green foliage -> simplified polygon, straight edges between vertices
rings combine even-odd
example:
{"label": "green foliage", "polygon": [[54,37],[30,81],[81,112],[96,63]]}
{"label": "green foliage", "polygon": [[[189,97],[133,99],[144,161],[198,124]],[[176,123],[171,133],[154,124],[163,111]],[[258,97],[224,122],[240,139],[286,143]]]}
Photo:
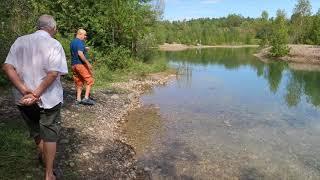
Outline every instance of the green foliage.
{"label": "green foliage", "polygon": [[264,21],[268,21],[269,17],[269,16],[268,12],[264,10],[261,15],[261,20]]}
{"label": "green foliage", "polygon": [[297,0],[297,4],[295,6],[293,13],[294,15],[305,16],[310,16],[311,14],[311,10],[312,8],[309,0]]}
{"label": "green foliage", "polygon": [[[0,159],[1,157],[0,165],[0,169],[1,179],[25,179],[27,175],[31,179],[35,179],[44,175],[39,168],[34,168],[37,162],[34,156],[36,153],[36,149],[33,141],[26,136],[28,133],[26,128],[20,123],[15,122],[18,124],[10,123],[1,123],[0,128]],[[18,120],[10,119],[10,122]]]}
{"label": "green foliage", "polygon": [[8,85],[8,83],[6,77],[5,78],[4,74],[0,73],[0,87],[3,87]]}
{"label": "green foliage", "polygon": [[273,23],[273,31],[271,37],[271,45],[272,47],[270,52],[272,56],[277,57],[281,57],[286,55],[289,53],[288,40],[288,29],[286,23],[286,16],[284,11],[280,10],[277,11],[277,16],[274,22]]}
{"label": "green foliage", "polygon": [[108,86],[112,82],[125,81],[129,79],[129,78],[133,78],[137,77],[138,78],[143,77],[150,73],[162,72],[167,70],[168,66],[167,61],[163,58],[157,56],[152,58],[153,59],[152,61],[147,63],[139,61],[135,61],[135,63],[131,63],[129,64],[131,65],[124,69],[110,70],[107,64],[103,64],[104,61],[98,62],[97,66],[99,66],[99,68],[94,68],[95,85],[94,88],[99,88]]}
{"label": "green foliage", "polygon": [[310,38],[313,43],[313,44],[320,45],[320,25],[319,27],[320,23],[320,8],[318,12],[313,18],[312,26],[312,30],[310,34]]}
{"label": "green foliage", "polygon": [[136,54],[138,58],[144,61],[144,62],[150,60],[153,54],[154,54],[155,48],[156,47],[157,47],[155,36],[151,33],[149,34],[148,34],[138,40],[136,50],[137,48],[137,54]]}
{"label": "green foliage", "polygon": [[132,63],[132,60],[130,56],[130,51],[122,46],[118,47],[116,47],[112,48],[105,58],[105,62],[107,66],[110,70],[124,69],[129,67]]}
{"label": "green foliage", "polygon": [[[274,18],[269,18],[269,15],[267,11],[263,11],[260,18],[246,18],[240,15],[235,14],[231,14],[226,17],[218,18],[203,18],[171,22],[167,21],[161,21],[155,26],[154,33],[156,36],[157,43],[161,44],[165,43],[181,43],[191,45],[203,44],[208,45],[231,44],[255,44],[259,43],[260,47],[265,47],[271,45],[271,41],[276,42],[275,40],[280,37],[279,33],[274,34]],[[297,0],[291,19],[286,20],[286,26],[288,33],[288,39],[287,43],[319,44],[320,32],[320,20],[316,17],[320,15],[312,15],[311,12],[312,7],[309,0]],[[281,53],[279,54],[286,54],[287,49],[279,46]]]}
{"label": "green foliage", "polygon": [[269,45],[270,37],[271,39],[272,29],[271,22],[270,22],[268,17],[269,17],[268,13],[265,11],[263,11],[261,15],[261,19],[258,22],[256,26],[256,37],[261,40],[260,41],[259,44],[262,48],[267,46]]}
{"label": "green foliage", "polygon": [[194,19],[186,21],[172,21],[174,22],[164,21],[158,23],[160,24],[156,26],[154,31],[156,35],[157,41],[159,43],[173,43],[173,42],[191,45],[203,44],[208,45],[231,44],[238,44],[255,43],[255,38],[256,34],[254,30],[254,19],[249,18],[245,18],[239,15],[231,14],[226,18],[222,18],[214,19],[206,18]]}
{"label": "green foliage", "polygon": [[0,40],[1,44],[0,55],[0,63],[4,62],[5,59],[11,45],[14,41],[16,38],[29,32],[34,26],[34,16],[32,13],[32,5],[26,1],[22,0],[14,0],[10,1],[5,1],[0,3],[0,14],[1,18],[0,23]]}
{"label": "green foliage", "polygon": [[[0,4],[0,13],[1,17],[0,26],[0,40],[2,47],[0,51],[0,63],[2,64],[6,56],[13,41],[18,37],[35,31],[35,26],[37,18],[43,14],[49,14],[54,16],[57,22],[59,32],[56,36],[56,40],[60,41],[65,50],[67,58],[70,65],[70,53],[69,44],[78,28],[83,28],[87,30],[89,39],[87,43],[92,49],[89,51],[90,57],[94,64],[97,58],[99,67],[94,68],[100,73],[99,66],[107,73],[101,73],[103,78],[109,80],[105,74],[114,73],[119,69],[128,69],[133,63],[134,59],[140,59],[144,61],[151,57],[152,53],[151,47],[155,47],[156,45],[152,27],[155,26],[156,20],[160,13],[159,8],[156,12],[149,3],[152,0],[112,0],[108,1],[100,0],[75,1],[65,0],[54,1],[48,0],[14,0],[10,1],[6,1]],[[0,74],[0,84],[7,84],[5,78]],[[72,73],[68,74],[67,79],[72,79]],[[71,69],[69,65],[69,73]]]}
{"label": "green foliage", "polygon": [[[134,56],[137,52],[137,44],[140,39],[143,39],[150,34],[152,25],[154,26],[158,13],[154,11],[149,3],[150,0],[112,0],[108,1],[100,0],[75,1],[65,0],[58,1],[44,0],[31,0],[27,1],[19,0],[13,0],[0,4],[1,16],[5,17],[4,24],[0,24],[2,32],[0,36],[2,42],[6,42],[5,49],[0,54],[5,56],[8,51],[8,48],[17,37],[25,34],[34,31],[35,21],[42,14],[49,14],[54,16],[57,21],[59,32],[61,37],[69,39],[70,35],[75,33],[79,27],[87,30],[89,38],[88,44],[93,46],[98,50],[104,53],[116,46],[122,46],[130,50]],[[67,43],[61,42],[67,50],[68,48]],[[58,37],[59,41],[62,39]]]}
{"label": "green foliage", "polygon": [[297,0],[297,4],[296,4],[291,17],[291,32],[290,32],[292,39],[290,40],[294,43],[307,43],[306,41],[308,38],[308,33],[310,32],[312,23],[311,18],[311,8],[312,8],[309,0]]}

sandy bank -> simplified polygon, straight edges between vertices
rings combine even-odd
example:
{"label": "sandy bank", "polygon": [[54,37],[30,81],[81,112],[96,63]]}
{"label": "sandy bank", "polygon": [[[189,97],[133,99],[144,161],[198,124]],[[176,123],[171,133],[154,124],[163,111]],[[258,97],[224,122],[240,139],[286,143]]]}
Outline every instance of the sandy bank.
{"label": "sandy bank", "polygon": [[[290,51],[288,55],[284,57],[276,58],[277,59],[283,60],[285,61],[299,63],[316,64],[320,64],[320,46],[308,45],[289,45],[290,49]],[[271,47],[260,50],[257,54],[254,55],[264,61],[270,59],[270,54],[269,52],[271,48],[269,48]]]}
{"label": "sandy bank", "polygon": [[174,43],[172,44],[165,43],[165,44],[159,46],[159,49],[162,51],[181,51],[189,49],[207,48],[236,48],[253,47],[258,47],[258,45],[218,45],[214,46],[206,45],[198,45],[200,46],[188,45]]}

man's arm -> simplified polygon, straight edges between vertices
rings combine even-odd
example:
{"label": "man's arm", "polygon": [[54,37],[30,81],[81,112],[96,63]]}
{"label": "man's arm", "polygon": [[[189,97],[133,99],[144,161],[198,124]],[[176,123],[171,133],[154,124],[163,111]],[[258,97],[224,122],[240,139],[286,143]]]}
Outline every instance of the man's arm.
{"label": "man's arm", "polygon": [[44,91],[54,82],[59,75],[59,72],[55,71],[51,71],[47,73],[47,75],[37,88],[33,91],[33,95],[37,98],[39,98]]}
{"label": "man's arm", "polygon": [[86,58],[83,52],[82,51],[78,51],[78,54],[82,62],[86,65],[87,65],[87,66],[91,72],[92,68],[92,67],[88,60]]}
{"label": "man's arm", "polygon": [[26,95],[30,93],[32,93],[31,90],[26,87],[18,75],[13,65],[4,63],[6,64],[3,65],[3,69],[5,73],[14,86],[19,90],[22,95]]}

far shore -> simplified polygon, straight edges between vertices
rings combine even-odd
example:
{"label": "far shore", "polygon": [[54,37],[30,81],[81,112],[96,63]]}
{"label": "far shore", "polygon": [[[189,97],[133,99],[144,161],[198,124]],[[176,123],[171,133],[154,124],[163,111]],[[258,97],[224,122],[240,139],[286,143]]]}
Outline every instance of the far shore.
{"label": "far shore", "polygon": [[284,61],[296,63],[313,64],[315,64],[320,65],[320,46],[312,45],[305,45],[299,44],[301,45],[296,45],[290,44],[289,46],[290,50],[289,54],[287,56],[276,58],[272,58],[270,55],[270,47],[262,49],[257,54],[253,54],[258,58],[263,61],[267,61],[270,59],[282,60]]}
{"label": "far shore", "polygon": [[188,45],[175,43],[171,44],[166,43],[164,44],[159,46],[159,49],[162,51],[181,51],[189,49],[194,49],[211,48],[236,48],[253,47],[260,47],[257,45],[196,45],[198,46],[192,45]]}

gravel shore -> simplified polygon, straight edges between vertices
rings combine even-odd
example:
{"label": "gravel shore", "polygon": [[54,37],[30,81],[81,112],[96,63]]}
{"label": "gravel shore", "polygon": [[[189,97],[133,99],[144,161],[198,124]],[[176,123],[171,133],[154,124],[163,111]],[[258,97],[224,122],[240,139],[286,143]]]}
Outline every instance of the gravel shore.
{"label": "gravel shore", "polygon": [[[135,151],[134,147],[128,145],[120,129],[125,122],[125,118],[128,113],[140,106],[139,98],[144,92],[148,88],[158,85],[164,84],[176,75],[168,73],[160,73],[150,75],[140,80],[129,80],[128,82],[114,83],[111,88],[97,90],[92,94],[92,98],[96,100],[97,104],[93,106],[74,105],[75,95],[75,90],[72,82],[63,81],[64,93],[64,102],[62,110],[62,126],[61,137],[58,143],[57,158],[55,164],[55,168],[59,179],[149,179],[149,175],[145,171],[143,167],[138,167],[136,161]],[[2,124],[9,123],[23,124],[23,122],[8,90],[7,89],[5,95],[0,96],[0,101],[1,105],[0,112],[0,116],[4,118],[0,121]],[[37,173],[32,176],[41,178],[43,170],[37,169],[36,165],[32,165]]]}

